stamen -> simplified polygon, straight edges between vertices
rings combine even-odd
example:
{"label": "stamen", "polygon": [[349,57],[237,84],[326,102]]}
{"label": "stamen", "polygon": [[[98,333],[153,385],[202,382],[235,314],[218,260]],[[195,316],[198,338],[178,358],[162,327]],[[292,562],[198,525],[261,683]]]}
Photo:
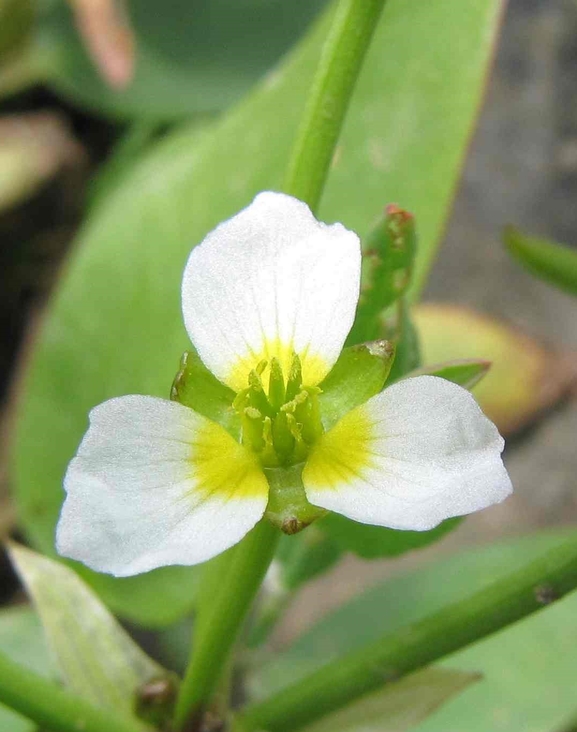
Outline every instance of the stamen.
{"label": "stamen", "polygon": [[252,370],[249,374],[249,392],[250,404],[262,412],[262,414],[273,417],[274,412],[266,396],[260,375],[256,370]]}
{"label": "stamen", "polygon": [[278,412],[285,400],[285,389],[282,368],[279,361],[276,357],[272,357],[270,365],[269,390],[268,399],[273,409]]}
{"label": "stamen", "polygon": [[290,430],[287,420],[287,415],[281,411],[277,416],[272,425],[272,432],[273,446],[281,464],[287,464],[292,456],[295,444],[295,439]]}
{"label": "stamen", "polygon": [[302,384],[302,368],[300,359],[297,354],[293,354],[287,382],[286,393],[285,398],[287,402],[291,401],[297,395],[301,388]]}
{"label": "stamen", "polygon": [[264,432],[264,422],[262,414],[258,410],[253,407],[249,407],[243,410],[242,418],[243,442],[248,445],[256,452],[262,452],[265,447]]}

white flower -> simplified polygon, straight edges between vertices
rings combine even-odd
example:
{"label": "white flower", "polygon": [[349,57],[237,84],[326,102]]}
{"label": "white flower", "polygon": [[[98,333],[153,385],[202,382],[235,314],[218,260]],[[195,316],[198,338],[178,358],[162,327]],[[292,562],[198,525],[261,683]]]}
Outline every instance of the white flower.
{"label": "white flower", "polygon": [[[467,391],[443,379],[424,375],[395,383],[346,415],[330,431],[314,430],[303,443],[299,412],[314,403],[316,388],[334,365],[352,325],[359,294],[361,255],[358,237],[338,223],[330,226],[317,222],[304,202],[279,193],[266,192],[258,195],[250,206],[216,228],[191,253],[184,274],[181,298],[186,329],[203,362],[219,379],[239,394],[234,405],[256,419],[257,427],[270,435],[280,433],[294,462],[304,462],[302,479],[309,502],[361,522],[400,529],[427,530],[449,517],[466,514],[505,499],[512,487],[500,457],[504,441]],[[145,395],[114,398],[91,410],[89,428],[69,466],[64,484],[67,495],[57,529],[57,551],[97,570],[125,577],[168,564],[194,564],[207,560],[239,541],[264,516],[269,488],[264,469],[272,457],[258,448],[259,437],[236,442],[222,426],[180,404]],[[251,372],[266,376],[273,362],[282,369],[284,386],[299,364],[302,370],[292,387],[302,394],[286,408],[275,407],[268,416],[244,401]]]}

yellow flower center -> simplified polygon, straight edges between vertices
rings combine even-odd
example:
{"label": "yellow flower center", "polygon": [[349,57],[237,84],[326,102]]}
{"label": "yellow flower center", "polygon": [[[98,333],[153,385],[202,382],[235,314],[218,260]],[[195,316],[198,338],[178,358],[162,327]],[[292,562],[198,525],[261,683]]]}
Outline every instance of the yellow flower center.
{"label": "yellow flower center", "polygon": [[302,462],[306,459],[310,448],[323,433],[318,401],[319,388],[315,386],[304,386],[301,359],[293,352],[290,362],[285,360],[284,366],[275,355],[269,360],[262,360],[248,375],[248,386],[239,391],[233,405],[242,419],[242,442],[258,455],[262,465],[266,467],[287,466]]}

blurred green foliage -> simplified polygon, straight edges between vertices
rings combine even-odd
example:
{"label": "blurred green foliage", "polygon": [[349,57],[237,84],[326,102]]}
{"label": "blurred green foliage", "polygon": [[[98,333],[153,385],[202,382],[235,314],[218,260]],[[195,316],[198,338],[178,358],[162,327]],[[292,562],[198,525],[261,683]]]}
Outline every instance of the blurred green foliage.
{"label": "blurred green foliage", "polygon": [[281,0],[174,0],[169,3],[160,3],[156,0],[128,0],[127,13],[137,39],[136,74],[129,86],[121,91],[110,88],[98,72],[78,34],[71,8],[65,0],[39,0],[33,44],[29,52],[29,62],[37,71],[36,81],[47,83],[75,104],[113,118],[165,121],[218,112],[235,102],[293,45],[328,0],[287,3]]}
{"label": "blurred green foliage", "polygon": [[[481,673],[483,679],[415,728],[415,732],[445,732],[455,730],[505,732],[552,732],[575,710],[574,679],[577,672],[577,657],[567,649],[575,637],[575,612],[577,608],[577,595],[573,593],[560,602],[453,655],[434,667]],[[566,540],[568,531],[537,534],[473,550],[429,564],[414,572],[395,577],[370,589],[330,614],[302,636],[283,654],[274,658],[255,673],[251,684],[253,695],[261,698],[302,677],[341,654],[366,644],[388,632],[393,633],[463,598],[511,572],[524,566]]]}

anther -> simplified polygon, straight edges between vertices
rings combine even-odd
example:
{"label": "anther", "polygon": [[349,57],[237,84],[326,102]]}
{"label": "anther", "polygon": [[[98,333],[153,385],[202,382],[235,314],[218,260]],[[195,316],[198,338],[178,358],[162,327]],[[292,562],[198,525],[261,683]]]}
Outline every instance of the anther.
{"label": "anther", "polygon": [[250,405],[261,411],[264,415],[273,416],[274,412],[269,402],[265,393],[261,378],[257,370],[252,370],[249,374],[248,380],[249,382],[249,397]]}
{"label": "anther", "polygon": [[293,354],[287,382],[285,398],[287,402],[291,401],[297,395],[301,388],[302,384],[302,368],[300,359],[297,354]]}

